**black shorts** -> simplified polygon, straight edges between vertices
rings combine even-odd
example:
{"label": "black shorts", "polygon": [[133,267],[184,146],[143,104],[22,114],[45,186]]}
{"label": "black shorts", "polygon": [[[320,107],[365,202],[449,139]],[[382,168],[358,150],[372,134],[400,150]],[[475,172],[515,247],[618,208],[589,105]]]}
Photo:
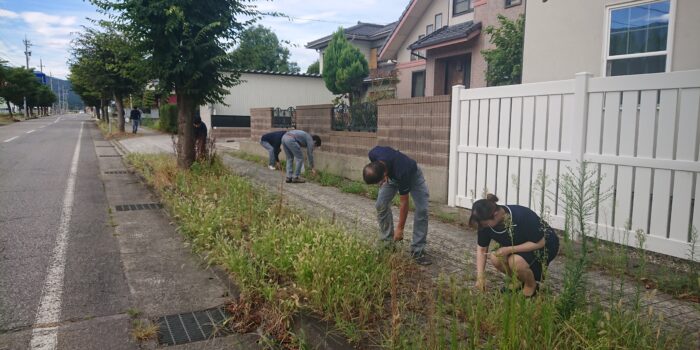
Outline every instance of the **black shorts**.
{"label": "black shorts", "polygon": [[541,281],[544,265],[548,266],[551,261],[557,256],[559,249],[559,240],[553,229],[549,228],[545,236],[545,247],[534,251],[515,253],[523,258],[528,264],[533,272],[536,281]]}

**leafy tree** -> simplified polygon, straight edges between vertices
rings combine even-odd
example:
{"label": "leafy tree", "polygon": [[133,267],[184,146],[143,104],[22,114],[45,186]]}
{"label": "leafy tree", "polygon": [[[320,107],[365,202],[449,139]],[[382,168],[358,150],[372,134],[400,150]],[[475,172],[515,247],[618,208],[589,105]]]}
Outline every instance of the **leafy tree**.
{"label": "leafy tree", "polygon": [[231,53],[237,69],[261,70],[298,73],[300,69],[296,63],[289,61],[290,53],[286,47],[282,46],[276,35],[271,29],[259,25],[245,29],[240,35],[240,45]]}
{"label": "leafy tree", "polygon": [[57,97],[51,90],[47,85],[39,84],[34,92],[28,99],[28,106],[34,107],[38,107],[40,115],[48,115],[48,107],[57,101]]}
{"label": "leafy tree", "polygon": [[483,31],[491,36],[490,41],[496,47],[489,50],[482,50],[482,54],[487,62],[486,79],[489,86],[521,84],[522,71],[524,30],[525,19],[523,15],[513,21],[504,16],[499,14],[498,19],[500,27],[489,26]]}
{"label": "leafy tree", "polygon": [[91,76],[91,71],[99,69],[99,65],[95,62],[87,59],[89,58],[84,56],[71,63],[69,81],[70,79],[74,93],[78,94],[86,105],[95,107],[96,114],[99,119],[107,118],[107,114],[103,110],[106,105],[104,101],[108,93],[107,86],[101,85],[101,79]]}
{"label": "leafy tree", "polygon": [[[177,97],[178,117],[178,164],[180,168],[189,168],[194,161],[194,130],[192,122],[195,109],[202,104],[223,102],[223,98],[228,94],[228,88],[239,83],[239,73],[233,72],[234,62],[232,56],[226,52],[232,49],[241,32],[257,18],[257,11],[248,4],[248,0],[174,0],[162,1],[124,0],[89,0],[112,18],[115,25],[124,30],[126,35],[140,42],[143,53],[148,55],[150,69],[159,81],[161,89],[175,92]],[[245,21],[238,20],[242,17],[253,18]]]}
{"label": "leafy tree", "polygon": [[319,74],[320,72],[320,64],[319,60],[317,60],[311,64],[307,69],[307,74]]}
{"label": "leafy tree", "polygon": [[24,98],[33,95],[40,85],[35,76],[32,70],[28,70],[24,68],[13,68],[7,67],[3,69],[5,77],[4,78],[4,82],[0,88],[0,95],[6,102],[9,109],[9,103],[11,103],[19,106],[23,104]]}
{"label": "leafy tree", "polygon": [[125,127],[124,112],[124,98],[142,89],[147,79],[147,73],[144,69],[144,59],[142,54],[138,49],[135,42],[122,33],[118,31],[111,25],[103,24],[102,31],[87,28],[85,32],[81,33],[73,43],[73,55],[76,60],[83,59],[83,63],[92,74],[87,76],[93,81],[87,83],[92,86],[92,91],[99,91],[114,98],[118,117],[118,130],[124,132]]}
{"label": "leafy tree", "polygon": [[362,85],[364,78],[368,77],[369,71],[368,64],[363,54],[355,47],[350,44],[345,37],[344,28],[340,28],[334,35],[324,53],[323,60],[323,77],[326,87],[335,94],[349,94],[350,104],[361,95]]}

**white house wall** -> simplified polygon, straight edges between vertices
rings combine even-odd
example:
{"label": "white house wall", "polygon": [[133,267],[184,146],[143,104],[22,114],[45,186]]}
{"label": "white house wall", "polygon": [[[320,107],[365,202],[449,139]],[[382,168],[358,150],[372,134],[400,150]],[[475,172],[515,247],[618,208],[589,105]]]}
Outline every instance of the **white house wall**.
{"label": "white house wall", "polygon": [[[568,0],[566,1],[528,1],[527,5],[523,67],[523,83],[567,79],[578,72],[586,71],[598,76],[603,76],[604,45],[606,30],[607,7],[612,5],[631,4],[639,1],[619,0]],[[700,5],[700,0],[671,0],[676,3],[675,21],[671,24],[674,28],[671,56],[671,71],[691,70],[700,68]]]}
{"label": "white house wall", "polygon": [[[225,97],[225,104],[214,104],[210,114],[219,115],[226,115],[249,116],[251,108],[277,107],[282,108],[295,107],[299,105],[329,104],[335,96],[325,87],[323,79],[319,77],[307,77],[249,73],[243,73],[241,77],[242,83],[229,89],[231,93]],[[200,114],[207,125],[212,125],[208,106],[201,106]]]}

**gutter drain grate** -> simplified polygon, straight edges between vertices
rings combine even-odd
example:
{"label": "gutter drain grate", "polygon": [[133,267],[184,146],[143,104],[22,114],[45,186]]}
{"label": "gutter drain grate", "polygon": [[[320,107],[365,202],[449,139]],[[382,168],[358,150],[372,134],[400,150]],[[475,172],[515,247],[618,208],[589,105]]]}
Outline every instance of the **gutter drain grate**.
{"label": "gutter drain grate", "polygon": [[158,319],[159,331],[158,340],[160,345],[176,345],[200,341],[216,337],[232,334],[233,333],[224,326],[224,322],[229,316],[228,312],[222,307],[211,309],[166,316],[162,317]]}
{"label": "gutter drain grate", "polygon": [[118,170],[114,171],[105,171],[104,174],[128,174],[128,171],[124,170]]}
{"label": "gutter drain grate", "polygon": [[116,211],[130,211],[145,210],[162,209],[163,205],[159,203],[148,203],[144,204],[128,204],[116,205],[115,207]]}
{"label": "gutter drain grate", "polygon": [[99,157],[120,157],[122,156],[118,154],[116,155],[99,155]]}

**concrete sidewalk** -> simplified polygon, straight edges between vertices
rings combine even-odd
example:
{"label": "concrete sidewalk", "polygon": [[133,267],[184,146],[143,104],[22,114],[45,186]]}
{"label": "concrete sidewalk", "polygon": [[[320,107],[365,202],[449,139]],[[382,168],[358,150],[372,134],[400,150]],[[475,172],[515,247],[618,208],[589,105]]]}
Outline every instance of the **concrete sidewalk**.
{"label": "concrete sidewalk", "polygon": [[[360,196],[344,193],[334,187],[324,187],[313,183],[297,184],[285,184],[283,173],[225,154],[226,149],[236,149],[236,144],[228,144],[218,148],[223,157],[224,163],[236,174],[247,177],[256,183],[275,193],[283,193],[286,201],[311,215],[337,219],[365,238],[373,240],[377,239],[379,229],[376,220],[376,213],[374,201]],[[427,251],[434,261],[433,265],[425,267],[435,278],[441,273],[449,274],[471,279],[474,274],[474,254],[476,247],[476,233],[472,230],[468,230],[431,219],[429,229],[428,244]],[[689,348],[698,342],[700,335],[700,304],[675,299],[671,295],[658,291],[644,293],[642,304],[647,308],[651,308],[659,315],[663,315],[664,322],[671,328],[686,328]],[[608,301],[611,284],[620,285],[618,279],[598,271],[589,271],[588,275],[591,297]],[[125,140],[123,146],[130,152],[151,153],[155,149],[166,149],[165,141],[160,136],[146,136],[140,138],[138,143],[133,139]],[[564,259],[560,258],[553,261],[549,269],[548,281],[554,290],[561,289]],[[631,281],[625,281],[624,286],[625,294],[623,298],[632,301],[638,284]],[[488,274],[491,278],[490,288],[498,288],[502,280],[491,266],[487,264]],[[408,240],[411,236],[413,217],[409,214],[405,235]],[[403,246],[408,250],[408,242],[404,241]],[[397,218],[398,210],[394,210],[395,221]]]}

